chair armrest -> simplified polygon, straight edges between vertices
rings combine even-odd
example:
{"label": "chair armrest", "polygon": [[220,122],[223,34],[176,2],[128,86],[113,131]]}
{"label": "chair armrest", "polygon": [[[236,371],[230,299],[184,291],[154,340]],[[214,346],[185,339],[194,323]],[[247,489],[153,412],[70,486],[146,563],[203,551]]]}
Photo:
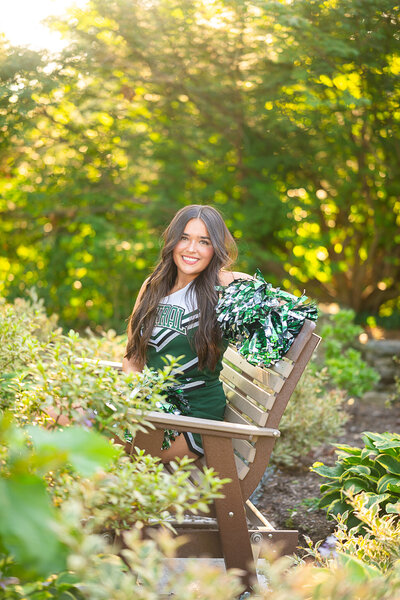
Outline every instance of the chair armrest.
{"label": "chair armrest", "polygon": [[153,411],[144,414],[145,420],[152,424],[158,429],[174,429],[178,431],[191,431],[192,433],[211,434],[216,436],[251,440],[254,437],[279,437],[281,433],[277,429],[240,424],[185,416]]}
{"label": "chair armrest", "polygon": [[[158,429],[174,429],[178,431],[190,431],[193,433],[207,434],[208,433],[216,436],[250,440],[254,437],[279,437],[281,433],[277,429],[219,421],[208,419],[203,419],[153,411],[143,414],[144,419]],[[118,362],[95,359],[83,358],[76,358],[74,362],[81,363],[86,362],[94,365],[107,366],[122,370],[122,363]]]}

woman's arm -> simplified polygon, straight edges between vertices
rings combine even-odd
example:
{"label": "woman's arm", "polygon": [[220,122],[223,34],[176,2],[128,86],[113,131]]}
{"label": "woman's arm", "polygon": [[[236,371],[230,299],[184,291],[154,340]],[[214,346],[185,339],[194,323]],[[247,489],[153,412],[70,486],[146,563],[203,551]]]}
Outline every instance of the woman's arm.
{"label": "woman's arm", "polygon": [[[122,363],[122,370],[127,373],[132,372],[141,372],[144,366],[141,366],[134,361],[132,357],[129,359],[124,356]],[[128,340],[127,349],[131,338],[131,328],[130,324],[136,310],[140,302],[147,285],[149,278],[147,278],[142,285],[140,289],[133,309],[131,318],[129,322],[128,329]]]}

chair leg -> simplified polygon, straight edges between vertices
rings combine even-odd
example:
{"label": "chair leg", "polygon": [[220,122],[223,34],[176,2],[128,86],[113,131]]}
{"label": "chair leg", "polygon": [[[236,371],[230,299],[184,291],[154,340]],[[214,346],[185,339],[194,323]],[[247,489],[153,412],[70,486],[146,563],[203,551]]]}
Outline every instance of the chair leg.
{"label": "chair leg", "polygon": [[226,568],[235,568],[243,570],[241,580],[249,592],[256,581],[254,560],[248,531],[245,511],[233,451],[232,442],[230,438],[213,437],[212,435],[203,436],[203,444],[207,465],[214,468],[220,477],[227,477],[231,479],[230,483],[225,484],[223,491],[225,497],[214,501],[221,545],[225,561]]}
{"label": "chair leg", "polygon": [[135,446],[145,450],[147,454],[148,453],[155,457],[160,456],[161,449],[164,433],[163,429],[158,429],[152,430],[148,429],[146,432],[138,431],[136,434],[132,444],[126,445],[126,450],[128,454],[132,453]]}

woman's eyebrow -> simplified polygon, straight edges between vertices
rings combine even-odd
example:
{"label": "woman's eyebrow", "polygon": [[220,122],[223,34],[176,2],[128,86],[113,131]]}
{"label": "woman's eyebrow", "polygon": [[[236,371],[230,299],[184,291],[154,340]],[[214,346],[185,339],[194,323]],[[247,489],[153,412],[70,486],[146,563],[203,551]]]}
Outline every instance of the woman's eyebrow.
{"label": "woman's eyebrow", "polygon": [[[199,236],[201,240],[202,239],[206,239],[211,241],[210,237],[206,236]],[[184,232],[182,235],[189,236],[190,234]]]}

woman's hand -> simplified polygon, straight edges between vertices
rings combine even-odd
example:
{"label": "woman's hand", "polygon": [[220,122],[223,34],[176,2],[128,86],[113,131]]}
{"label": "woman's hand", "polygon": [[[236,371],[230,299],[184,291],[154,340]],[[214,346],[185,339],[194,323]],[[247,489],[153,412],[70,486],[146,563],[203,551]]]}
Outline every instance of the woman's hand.
{"label": "woman's hand", "polygon": [[254,278],[250,275],[246,273],[229,271],[221,270],[219,273],[219,281],[220,285],[225,287],[231,283],[235,280],[240,279],[252,279]]}

